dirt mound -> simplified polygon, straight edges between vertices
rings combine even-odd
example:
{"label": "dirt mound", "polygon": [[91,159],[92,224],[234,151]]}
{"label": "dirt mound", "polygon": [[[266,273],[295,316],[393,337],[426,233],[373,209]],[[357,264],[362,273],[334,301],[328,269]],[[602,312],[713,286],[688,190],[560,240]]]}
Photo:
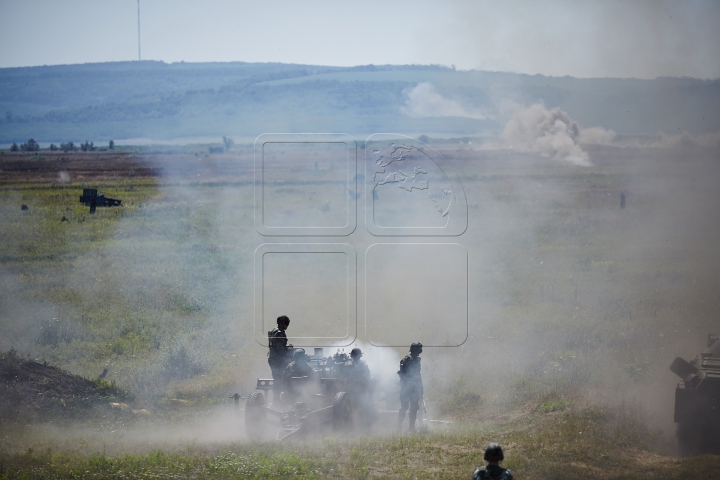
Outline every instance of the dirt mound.
{"label": "dirt mound", "polygon": [[109,401],[124,398],[122,392],[112,384],[100,380],[92,381],[70,373],[53,366],[18,357],[11,351],[0,355],[0,422],[9,421],[40,421],[59,418],[84,418],[92,415],[99,405],[107,406]]}

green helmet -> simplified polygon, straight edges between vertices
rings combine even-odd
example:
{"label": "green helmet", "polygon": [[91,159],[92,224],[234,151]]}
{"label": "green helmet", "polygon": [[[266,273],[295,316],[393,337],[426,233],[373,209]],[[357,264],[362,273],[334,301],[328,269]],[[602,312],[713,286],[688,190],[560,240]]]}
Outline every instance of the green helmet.
{"label": "green helmet", "polygon": [[422,353],[422,349],[423,347],[422,343],[418,342],[419,343],[412,343],[410,347],[410,352],[412,353],[416,352],[419,353],[417,354]]}

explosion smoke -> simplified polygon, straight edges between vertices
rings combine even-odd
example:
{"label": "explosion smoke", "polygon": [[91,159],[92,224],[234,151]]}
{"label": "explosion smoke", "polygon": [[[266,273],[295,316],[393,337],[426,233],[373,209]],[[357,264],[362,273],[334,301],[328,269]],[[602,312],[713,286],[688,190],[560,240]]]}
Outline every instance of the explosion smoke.
{"label": "explosion smoke", "polygon": [[513,147],[522,151],[537,152],[546,157],[550,157],[581,166],[592,166],[589,155],[580,147],[580,143],[605,145],[609,143],[615,136],[615,132],[596,127],[582,130],[576,122],[571,119],[568,113],[558,108],[548,111],[542,104],[536,104],[528,108],[518,111],[505,126],[502,138]]}

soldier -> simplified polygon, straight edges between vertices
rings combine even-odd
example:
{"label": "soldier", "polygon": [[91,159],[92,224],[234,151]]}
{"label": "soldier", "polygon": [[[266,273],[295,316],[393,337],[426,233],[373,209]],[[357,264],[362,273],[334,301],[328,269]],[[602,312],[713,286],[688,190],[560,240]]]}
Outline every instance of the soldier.
{"label": "soldier", "polygon": [[283,378],[286,379],[294,377],[310,377],[313,372],[312,366],[308,363],[305,350],[302,348],[294,349],[293,360],[284,370],[284,374]]}
{"label": "soldier", "polygon": [[[293,404],[301,393],[297,388],[301,386],[297,382],[303,383],[312,377],[313,371],[312,366],[307,362],[307,358],[304,349],[300,348],[294,350],[293,356],[293,360],[284,370],[283,379],[283,383],[286,387],[286,393],[288,397],[287,401]],[[299,378],[305,378],[305,380],[296,380]]]}
{"label": "soldier", "polygon": [[375,418],[372,397],[374,393],[375,381],[371,374],[366,362],[361,359],[363,354],[360,348],[353,348],[350,354],[352,362],[344,369],[344,373],[346,385],[346,391],[350,394],[362,421],[366,426],[370,426],[373,422]]}
{"label": "soldier", "polygon": [[289,327],[290,321],[287,316],[283,315],[277,318],[277,327],[268,332],[268,344],[269,348],[268,355],[268,363],[272,371],[273,383],[273,402],[279,401],[283,382],[283,374],[286,367],[290,362],[289,353],[292,349],[292,344],[287,344],[288,340],[285,331]]}
{"label": "soldier", "polygon": [[503,452],[501,446],[496,443],[489,443],[486,448],[484,458],[488,463],[488,465],[477,468],[473,475],[473,480],[513,480],[514,478],[509,469],[506,469],[499,466],[499,462],[503,460],[504,458]]}
{"label": "soldier", "polygon": [[346,367],[345,372],[347,391],[359,394],[368,393],[372,389],[372,385],[374,382],[366,362],[361,359],[363,354],[360,348],[353,348],[350,355],[352,361],[350,365]]}
{"label": "soldier", "polygon": [[422,352],[422,343],[413,343],[410,348],[410,354],[401,360],[400,365],[400,370],[397,372],[400,377],[400,384],[401,388],[400,395],[400,406],[397,429],[398,434],[401,430],[406,411],[410,408],[409,417],[409,424],[408,431],[414,432],[417,412],[420,408],[419,404],[423,396],[423,384],[421,374],[421,359],[419,356]]}

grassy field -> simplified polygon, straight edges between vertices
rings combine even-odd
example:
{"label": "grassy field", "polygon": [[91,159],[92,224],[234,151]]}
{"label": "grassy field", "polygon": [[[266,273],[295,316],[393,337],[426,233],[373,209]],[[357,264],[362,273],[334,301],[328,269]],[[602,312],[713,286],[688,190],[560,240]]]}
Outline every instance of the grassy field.
{"label": "grassy field", "polygon": [[[701,350],[706,334],[717,330],[719,274],[716,222],[709,221],[718,209],[716,152],[688,147],[676,150],[599,148],[590,153],[595,167],[570,167],[526,154],[470,150],[466,144],[445,143],[442,152],[463,183],[469,207],[469,230],[457,240],[469,251],[469,339],[460,349],[425,349],[424,376],[431,418],[455,422],[422,435],[315,439],[286,445],[244,443],[242,433],[188,434],[230,407],[229,394],[251,392],[255,377],[268,375],[263,348],[253,341],[253,249],[264,240],[253,230],[252,151],[242,145],[225,154],[207,155],[207,148],[110,152],[13,154],[0,155],[0,351],[10,350],[93,379],[108,367],[108,378],[132,394],[131,408],[151,410],[153,429],[176,425],[188,429],[177,439],[170,433],[149,445],[132,439],[144,435],[140,420],[125,417],[110,423],[90,416],[82,423],[57,419],[58,427],[25,427],[5,419],[0,427],[0,478],[154,477],[271,478],[289,474],[315,478],[465,478],[480,460],[482,446],[492,438],[507,447],[507,465],[522,478],[709,478],[720,465],[717,455],[676,461],[671,412],[676,380],[667,368],[677,354],[690,358]],[[123,201],[124,208],[100,209],[93,215],[77,201],[83,187],[93,187]],[[365,233],[360,214],[355,246],[359,256],[375,240]],[[627,194],[627,208],[619,209],[619,193]],[[395,359],[385,369],[394,375]]]}
{"label": "grassy field", "polygon": [[141,438],[134,439],[133,454],[113,446],[85,445],[66,440],[18,453],[0,453],[0,478],[278,478],[288,476],[303,478],[469,478],[473,470],[481,461],[482,450],[489,441],[501,442],[507,453],[504,465],[512,470],[517,478],[544,479],[610,478],[614,479],[675,478],[713,478],[720,462],[716,456],[703,456],[679,460],[667,455],[668,441],[635,422],[632,413],[619,414],[592,407],[555,412],[517,412],[514,416],[495,420],[495,426],[450,427],[431,433],[409,436],[331,437],[287,444],[259,443],[169,444],[143,447]]}

